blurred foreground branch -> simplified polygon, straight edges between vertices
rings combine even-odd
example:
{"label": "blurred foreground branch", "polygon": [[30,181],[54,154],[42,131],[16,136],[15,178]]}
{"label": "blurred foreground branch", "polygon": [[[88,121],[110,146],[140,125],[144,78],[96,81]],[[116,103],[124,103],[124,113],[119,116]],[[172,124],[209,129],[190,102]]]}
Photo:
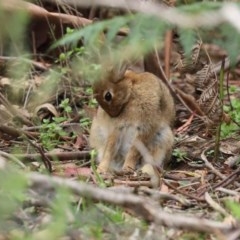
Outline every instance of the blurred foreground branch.
{"label": "blurred foreground branch", "polygon": [[49,188],[51,189],[55,186],[63,186],[67,188],[77,195],[84,197],[90,198],[95,200],[117,205],[126,208],[130,209],[135,214],[141,217],[147,221],[152,221],[158,224],[173,228],[178,228],[206,232],[222,234],[226,234],[230,232],[235,232],[240,227],[239,223],[227,222],[219,222],[211,220],[177,214],[168,213],[162,210],[158,204],[148,198],[137,196],[131,193],[116,191],[108,189],[104,189],[88,184],[58,177],[53,177],[42,175],[38,173],[32,173],[28,174],[28,178],[32,186],[36,186],[43,189]]}
{"label": "blurred foreground branch", "polygon": [[[70,5],[87,7],[94,6],[104,6],[120,8],[126,8],[126,9],[144,13],[153,15],[165,21],[180,27],[189,28],[193,28],[207,26],[216,26],[224,22],[228,22],[240,31],[240,24],[239,20],[240,16],[240,11],[237,5],[232,3],[227,3],[223,5],[223,6],[216,10],[211,10],[196,14],[197,13],[190,14],[184,13],[178,9],[169,7],[164,4],[159,4],[148,1],[135,0],[131,0],[127,1],[123,0],[114,1],[110,0],[84,0],[80,1],[76,0],[57,0],[58,4],[66,4]],[[46,0],[49,2],[57,2],[54,0]]]}

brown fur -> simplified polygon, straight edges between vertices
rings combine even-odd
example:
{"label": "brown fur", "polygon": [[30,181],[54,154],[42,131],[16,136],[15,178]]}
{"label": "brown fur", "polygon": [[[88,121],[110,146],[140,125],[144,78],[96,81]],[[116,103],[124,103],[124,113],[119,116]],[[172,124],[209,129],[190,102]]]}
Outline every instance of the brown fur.
{"label": "brown fur", "polygon": [[[114,72],[94,84],[93,89],[97,100],[100,105],[96,116],[93,121],[90,134],[90,145],[98,151],[98,158],[100,162],[97,171],[106,173],[112,169],[134,170],[141,161],[146,162],[145,155],[150,156],[151,164],[163,166],[170,158],[174,139],[172,128],[175,116],[175,111],[173,99],[168,89],[161,80],[151,73],[136,73],[132,71],[120,71],[115,70]],[[108,91],[113,98],[109,101],[104,98]]]}

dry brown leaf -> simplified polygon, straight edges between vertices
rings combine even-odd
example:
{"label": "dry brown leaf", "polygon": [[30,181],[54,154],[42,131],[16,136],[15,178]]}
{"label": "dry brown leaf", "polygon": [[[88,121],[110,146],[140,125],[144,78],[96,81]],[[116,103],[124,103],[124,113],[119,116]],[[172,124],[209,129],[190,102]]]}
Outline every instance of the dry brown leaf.
{"label": "dry brown leaf", "polygon": [[240,152],[240,144],[239,140],[235,139],[226,139],[225,141],[221,141],[220,146],[220,151],[226,154],[232,155],[239,154]]}
{"label": "dry brown leaf", "polygon": [[86,140],[82,135],[78,135],[75,142],[73,146],[74,149],[82,149],[85,145],[86,147]]}
{"label": "dry brown leaf", "polygon": [[179,41],[180,40],[175,41],[175,42],[177,46],[176,48],[181,57],[176,64],[176,69],[177,69],[182,73],[188,73],[193,74],[202,69],[204,65],[205,65],[209,62],[208,59],[204,53],[203,49],[202,48],[202,43],[201,41],[197,41],[195,45],[193,46],[190,57],[187,57],[184,53],[183,49]]}
{"label": "dry brown leaf", "polygon": [[202,92],[206,87],[207,86],[209,85],[209,81],[210,77],[212,79],[214,76],[215,75],[212,69],[212,65],[210,63],[209,65],[205,65],[201,70],[196,73],[195,86],[196,90],[198,90]]}
{"label": "dry brown leaf", "polygon": [[34,112],[35,114],[36,115],[37,115],[39,111],[43,110],[44,111],[46,110],[50,112],[53,116],[58,117],[59,115],[54,105],[53,105],[49,103],[44,103],[46,104],[43,104],[37,107]]}
{"label": "dry brown leaf", "polygon": [[207,86],[201,95],[199,100],[198,101],[200,107],[203,111],[209,118],[210,120],[216,124],[220,122],[222,118],[222,106],[221,102],[219,98],[218,89],[218,82],[216,81],[212,81],[210,85]]}
{"label": "dry brown leaf", "polygon": [[180,95],[180,96],[183,100],[184,102],[192,111],[201,116],[204,116],[205,115],[203,111],[200,108],[194,97],[190,95],[185,93],[179,89],[178,88],[174,88],[176,89],[176,93]]}

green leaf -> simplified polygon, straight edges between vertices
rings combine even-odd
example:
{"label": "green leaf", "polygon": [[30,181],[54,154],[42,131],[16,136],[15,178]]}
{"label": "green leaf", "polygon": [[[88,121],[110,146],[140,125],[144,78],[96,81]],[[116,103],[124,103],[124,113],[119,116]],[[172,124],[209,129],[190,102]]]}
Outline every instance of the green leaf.
{"label": "green leaf", "polygon": [[193,45],[196,43],[196,34],[194,30],[190,29],[180,29],[179,32],[180,37],[180,41],[184,49],[184,54],[188,57],[190,57],[192,50]]}
{"label": "green leaf", "polygon": [[[127,16],[123,17],[118,17],[114,18],[114,22],[108,22],[108,30],[106,35],[107,41],[111,43],[116,36],[121,27],[126,27],[127,24],[129,20],[129,17],[125,17]],[[114,27],[111,27],[111,25],[114,25]]]}
{"label": "green leaf", "polygon": [[26,199],[25,198],[25,194],[24,196],[26,185],[27,187],[27,181],[24,176],[20,173],[13,169],[10,169],[6,170],[1,170],[0,173],[0,190],[1,188],[0,195],[1,200],[0,203],[0,228],[3,227],[4,229],[4,223],[5,222],[7,217],[9,217],[18,206],[19,202],[21,202]]}
{"label": "green leaf", "polygon": [[222,3],[213,1],[215,2],[205,1],[207,2],[197,2],[190,4],[185,4],[181,6],[178,7],[178,9],[179,9],[185,13],[192,14],[197,14],[206,13],[208,11],[215,11],[219,9],[222,5]]}
{"label": "green leaf", "polygon": [[227,200],[226,203],[227,208],[230,210],[232,215],[239,219],[240,219],[240,204],[230,200]]}
{"label": "green leaf", "polygon": [[221,36],[220,38],[214,40],[213,42],[223,48],[227,51],[231,60],[231,65],[233,65],[236,63],[238,55],[239,55],[239,51],[236,50],[239,49],[240,49],[240,33],[235,31],[237,30],[230,25],[228,24],[222,24],[219,28],[219,29]]}

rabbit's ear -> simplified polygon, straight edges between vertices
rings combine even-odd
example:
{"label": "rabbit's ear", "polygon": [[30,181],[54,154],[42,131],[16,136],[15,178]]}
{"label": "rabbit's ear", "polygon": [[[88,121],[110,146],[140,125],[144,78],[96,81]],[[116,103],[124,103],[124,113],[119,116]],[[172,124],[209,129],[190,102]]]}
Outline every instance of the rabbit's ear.
{"label": "rabbit's ear", "polygon": [[128,67],[127,64],[116,64],[116,65],[110,68],[108,73],[109,79],[111,82],[116,83],[125,77],[124,76],[124,75]]}

